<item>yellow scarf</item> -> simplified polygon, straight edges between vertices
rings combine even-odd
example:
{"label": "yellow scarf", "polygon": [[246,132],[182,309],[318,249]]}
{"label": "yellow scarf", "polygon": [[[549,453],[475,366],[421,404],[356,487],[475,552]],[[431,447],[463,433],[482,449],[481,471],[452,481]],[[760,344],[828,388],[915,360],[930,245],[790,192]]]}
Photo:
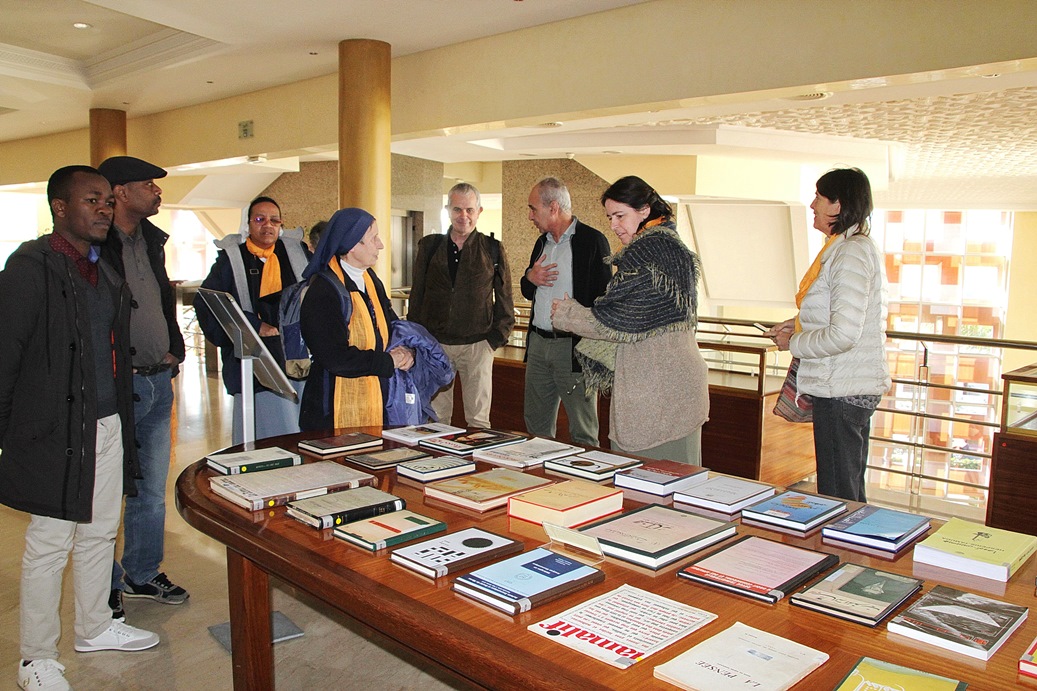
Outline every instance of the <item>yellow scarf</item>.
{"label": "yellow scarf", "polygon": [[251,254],[265,261],[261,279],[259,298],[282,291],[282,286],[279,260],[275,252],[276,243],[269,248],[265,249],[260,247],[253,242],[251,238],[246,238],[246,247]]}
{"label": "yellow scarf", "polygon": [[[802,278],[795,299],[797,308],[801,307],[803,300],[809,289],[819,276],[822,266],[822,257],[828,247],[839,235],[832,233],[826,240],[823,246]],[[795,320],[795,331],[798,332],[802,331],[798,313]]]}
{"label": "yellow scarf", "polygon": [[[379,377],[373,375],[353,378],[335,377],[334,406],[334,427],[381,426],[383,421],[383,402]],[[370,273],[365,271],[364,276],[365,289],[373,307],[374,322],[364,295],[359,292],[351,292],[353,305],[349,328],[349,345],[362,350],[374,350],[377,344],[375,331],[376,327],[383,345],[388,343],[389,333],[387,322]],[[336,257],[329,262],[329,267],[345,283],[342,270]]]}

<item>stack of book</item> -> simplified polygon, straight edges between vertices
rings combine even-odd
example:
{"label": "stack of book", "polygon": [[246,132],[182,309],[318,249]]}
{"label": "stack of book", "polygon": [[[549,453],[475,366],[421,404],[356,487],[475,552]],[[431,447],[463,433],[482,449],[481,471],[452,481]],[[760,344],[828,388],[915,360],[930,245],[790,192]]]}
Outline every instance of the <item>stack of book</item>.
{"label": "stack of book", "polygon": [[337,537],[368,550],[375,551],[440,532],[446,530],[446,523],[406,510],[399,510],[387,514],[347,523],[336,527],[333,534]]}
{"label": "stack of book", "polygon": [[617,472],[626,470],[641,466],[643,462],[639,460],[602,451],[593,450],[576,455],[544,461],[544,470],[550,473],[555,473],[582,478],[601,483],[611,481]]}
{"label": "stack of book", "polygon": [[552,483],[550,480],[503,468],[496,468],[488,471],[433,482],[424,486],[424,493],[426,497],[481,512],[504,506],[512,495]]}
{"label": "stack of book", "polygon": [[1028,608],[1007,603],[941,585],[937,585],[888,623],[888,632],[899,634],[981,660],[988,660],[1026,619]]}
{"label": "stack of book", "polygon": [[474,461],[454,456],[448,456],[428,457],[400,463],[397,467],[397,476],[424,484],[436,480],[450,478],[468,474],[475,472],[476,466]]}
{"label": "stack of book", "polygon": [[494,464],[523,469],[542,465],[545,461],[560,458],[584,451],[582,447],[575,446],[552,440],[537,437],[530,439],[498,447],[477,449],[473,453],[473,459]]}
{"label": "stack of book", "polygon": [[288,502],[286,512],[288,516],[319,529],[325,529],[364,519],[389,513],[403,509],[406,505],[405,500],[372,487],[365,486],[335,493]]}
{"label": "stack of book", "polygon": [[418,444],[422,440],[462,433],[465,429],[441,423],[425,423],[427,424],[395,428],[387,428],[382,430],[382,438],[391,440],[410,445]]}
{"label": "stack of book", "polygon": [[999,581],[1005,582],[1037,551],[1037,537],[1020,533],[989,527],[955,518],[951,518],[934,533],[914,547],[914,561]]}
{"label": "stack of book", "polygon": [[867,551],[875,550],[895,555],[930,528],[930,518],[870,505],[865,505],[837,521],[823,527],[822,534],[824,542],[853,549],[871,548]]}
{"label": "stack of book", "polygon": [[546,522],[565,527],[573,527],[587,523],[622,510],[623,500],[622,490],[607,487],[581,480],[571,480],[549,485],[513,496],[508,499],[508,516],[538,524]]}
{"label": "stack of book", "polygon": [[216,494],[242,507],[254,511],[286,504],[291,501],[373,484],[376,477],[331,461],[322,461],[307,464],[233,476],[210,477],[210,488]]}
{"label": "stack of book", "polygon": [[797,534],[807,533],[833,517],[848,510],[846,503],[839,500],[801,492],[785,491],[773,497],[743,508],[741,512],[741,520],[746,524],[787,531]]}
{"label": "stack of book", "polygon": [[667,460],[658,460],[646,463],[642,466],[617,472],[614,477],[614,486],[660,497],[666,497],[706,480],[708,476],[708,469],[700,466],[694,466]]}
{"label": "stack of book", "polygon": [[882,572],[875,569],[850,563],[846,563],[825,578],[789,598],[791,604],[818,611],[840,618],[875,627],[922,587],[922,581],[915,578]]}
{"label": "stack of book", "polygon": [[769,540],[758,536],[745,536],[693,562],[679,571],[678,576],[702,584],[772,603],[776,602],[805,583],[838,563],[836,556]]}
{"label": "stack of book", "polygon": [[438,437],[423,439],[419,442],[421,446],[445,453],[464,456],[479,451],[520,442],[527,438],[522,435],[490,429],[479,429],[474,431],[449,437]]}
{"label": "stack of book", "polygon": [[298,448],[302,451],[319,456],[326,457],[344,454],[356,450],[375,447],[382,445],[382,438],[380,437],[360,432],[353,432],[322,438],[305,440],[298,442]]}
{"label": "stack of book", "polygon": [[505,556],[523,551],[523,544],[519,541],[477,528],[469,528],[460,531],[394,550],[390,554],[391,561],[426,577],[438,578]]}
{"label": "stack of book", "polygon": [[681,504],[733,517],[740,513],[741,509],[774,495],[777,489],[767,484],[724,475],[714,475],[700,484],[675,492],[673,498],[675,504]]}
{"label": "stack of book", "polygon": [[279,447],[270,447],[250,451],[227,453],[214,453],[205,457],[207,466],[215,471],[225,475],[234,475],[300,465],[302,461],[299,454],[289,452]]}
{"label": "stack of book", "polygon": [[730,537],[736,534],[736,525],[731,522],[722,522],[665,506],[651,504],[582,528],[581,531],[598,539],[602,552],[609,556],[654,570],[658,570],[684,557]]}

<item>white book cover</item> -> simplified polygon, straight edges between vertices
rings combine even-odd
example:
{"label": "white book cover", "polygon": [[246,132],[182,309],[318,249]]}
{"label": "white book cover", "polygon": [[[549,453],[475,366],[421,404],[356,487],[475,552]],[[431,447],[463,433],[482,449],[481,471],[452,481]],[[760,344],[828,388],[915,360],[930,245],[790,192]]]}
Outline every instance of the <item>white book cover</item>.
{"label": "white book cover", "polygon": [[529,626],[530,631],[618,668],[625,669],[654,653],[672,644],[716,619],[717,615],[652,593],[623,583],[619,588]]}
{"label": "white book cover", "polygon": [[775,488],[769,485],[724,475],[717,475],[710,478],[703,483],[686,489],[677,491],[674,496],[674,501],[719,510],[735,510],[756,502],[761,494],[775,494]]}
{"label": "white book cover", "polygon": [[535,437],[528,440],[495,448],[476,450],[473,454],[473,458],[491,463],[515,467],[524,468],[539,465],[545,461],[568,456],[585,451],[584,448],[544,438]]}
{"label": "white book cover", "polygon": [[522,549],[521,543],[509,538],[476,528],[470,528],[397,549],[390,553],[390,560],[436,578],[447,575],[456,565],[475,563],[481,555],[488,553],[497,553],[508,554]]}
{"label": "white book cover", "polygon": [[829,655],[776,635],[737,622],[729,628],[706,640],[668,662],[656,667],[654,673],[655,677],[684,689],[700,691],[730,691],[750,689],[757,691],[782,691],[791,687],[829,659]]}
{"label": "white book cover", "polygon": [[415,444],[422,440],[466,432],[464,428],[455,427],[444,423],[429,423],[421,425],[416,425],[392,429],[382,429],[382,438],[409,444]]}
{"label": "white book cover", "polygon": [[219,495],[258,510],[265,504],[272,506],[279,504],[282,497],[299,499],[326,494],[329,488],[355,487],[374,480],[374,476],[332,461],[321,461],[301,465],[269,470],[253,474],[210,477],[210,488]]}

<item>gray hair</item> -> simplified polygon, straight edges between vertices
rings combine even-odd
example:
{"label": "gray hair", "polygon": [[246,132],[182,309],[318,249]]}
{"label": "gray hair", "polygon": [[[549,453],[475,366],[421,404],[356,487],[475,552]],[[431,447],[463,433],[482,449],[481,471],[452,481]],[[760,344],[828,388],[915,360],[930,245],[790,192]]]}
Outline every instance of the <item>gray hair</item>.
{"label": "gray hair", "polygon": [[560,208],[563,212],[570,213],[572,208],[571,201],[571,197],[565,184],[559,179],[552,176],[541,178],[536,184],[534,188],[538,189],[540,199],[542,204],[548,205],[552,202],[557,202]]}
{"label": "gray hair", "polygon": [[481,208],[481,196],[478,189],[475,186],[465,182],[459,182],[450,189],[447,196],[449,206],[450,198],[455,194],[467,195],[468,194],[474,194],[476,199],[476,206]]}

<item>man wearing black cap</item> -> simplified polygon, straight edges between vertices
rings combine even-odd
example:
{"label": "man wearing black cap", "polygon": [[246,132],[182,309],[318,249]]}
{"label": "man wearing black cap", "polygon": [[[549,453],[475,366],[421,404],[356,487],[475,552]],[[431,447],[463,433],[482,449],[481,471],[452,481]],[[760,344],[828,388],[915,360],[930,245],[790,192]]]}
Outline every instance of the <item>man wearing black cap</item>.
{"label": "man wearing black cap", "polygon": [[154,181],[166,176],[166,170],[129,155],[107,158],[98,168],[111,184],[115,200],[113,224],[102,247],[102,256],[126,281],[132,293],[130,329],[136,430],[142,479],[137,482],[137,496],[126,498],[124,518],[124,545],[121,562],[114,562],[110,603],[113,619],[125,618],[122,597],[149,598],[164,604],[180,604],[188,599],[187,591],[171,582],[159,569],[164,555],[165,506],[166,484],[170,462],[171,431],[170,426],[173,397],[171,380],[185,356],[185,345],[176,319],[175,298],[165,267],[164,245],[169,236],[146,218],[157,214],[161,201],[161,190]]}

